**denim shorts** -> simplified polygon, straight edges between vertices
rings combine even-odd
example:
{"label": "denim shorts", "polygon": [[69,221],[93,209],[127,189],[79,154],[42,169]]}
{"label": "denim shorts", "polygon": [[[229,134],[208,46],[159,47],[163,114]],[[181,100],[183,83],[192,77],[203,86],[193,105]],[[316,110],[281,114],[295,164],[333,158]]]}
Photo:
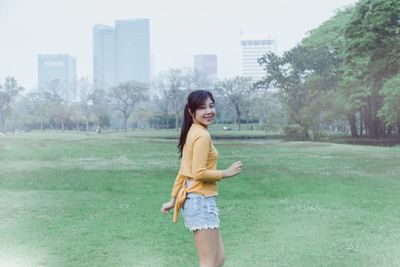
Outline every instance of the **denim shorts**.
{"label": "denim shorts", "polygon": [[220,224],[219,215],[219,211],[216,204],[217,198],[216,196],[206,196],[194,193],[188,193],[183,206],[181,209],[181,213],[185,223],[185,226],[191,231],[201,230],[208,229],[214,229],[219,228],[219,222]]}

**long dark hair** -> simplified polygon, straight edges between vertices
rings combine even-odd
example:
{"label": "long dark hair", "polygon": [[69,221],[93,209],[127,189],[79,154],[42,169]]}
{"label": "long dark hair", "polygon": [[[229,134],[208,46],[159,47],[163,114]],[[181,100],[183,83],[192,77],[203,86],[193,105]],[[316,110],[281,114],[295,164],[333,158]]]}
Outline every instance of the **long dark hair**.
{"label": "long dark hair", "polygon": [[180,158],[182,157],[183,147],[186,141],[187,135],[190,128],[193,123],[192,117],[189,112],[189,108],[193,114],[194,114],[197,109],[206,102],[207,98],[209,98],[214,102],[215,102],[213,96],[210,91],[202,90],[195,90],[189,94],[187,104],[185,105],[182,125],[180,137],[178,147],[180,154]]}

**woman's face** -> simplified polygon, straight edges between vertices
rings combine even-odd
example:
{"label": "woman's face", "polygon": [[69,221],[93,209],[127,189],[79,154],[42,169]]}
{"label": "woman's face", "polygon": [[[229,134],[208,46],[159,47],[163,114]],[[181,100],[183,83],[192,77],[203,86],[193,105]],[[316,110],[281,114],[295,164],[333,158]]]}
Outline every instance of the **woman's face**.
{"label": "woman's face", "polygon": [[212,124],[214,118],[216,114],[216,111],[214,102],[209,98],[207,98],[206,102],[198,108],[192,116],[193,120],[193,122],[204,126],[207,127]]}

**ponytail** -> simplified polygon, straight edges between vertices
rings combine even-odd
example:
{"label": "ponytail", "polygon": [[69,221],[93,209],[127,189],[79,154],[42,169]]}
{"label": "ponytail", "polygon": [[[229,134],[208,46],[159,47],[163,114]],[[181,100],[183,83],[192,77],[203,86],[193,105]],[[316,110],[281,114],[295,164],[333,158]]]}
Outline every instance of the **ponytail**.
{"label": "ponytail", "polygon": [[186,141],[187,135],[190,128],[193,123],[193,121],[192,117],[189,112],[189,104],[186,104],[185,108],[184,109],[184,113],[181,131],[178,148],[179,149],[180,157],[181,158],[182,157],[183,147]]}

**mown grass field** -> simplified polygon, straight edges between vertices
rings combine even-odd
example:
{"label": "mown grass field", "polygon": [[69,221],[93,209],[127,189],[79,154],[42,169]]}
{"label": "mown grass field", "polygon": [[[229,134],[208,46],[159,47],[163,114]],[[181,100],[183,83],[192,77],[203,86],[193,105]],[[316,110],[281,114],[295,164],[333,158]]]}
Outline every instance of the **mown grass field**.
{"label": "mown grass field", "polygon": [[[156,138],[157,134],[140,135],[132,133],[124,134],[88,135],[74,133],[28,134],[0,136],[0,266],[197,266],[197,258],[192,235],[184,227],[181,219],[177,225],[172,223],[172,215],[161,215],[160,210],[162,202],[167,201],[179,164],[176,141]],[[216,140],[215,145],[220,153],[219,168],[227,168],[231,162],[240,159],[244,164],[242,175],[220,182],[218,204],[220,209],[221,229],[225,242],[226,266],[400,266],[400,147],[373,147],[304,142],[282,142],[275,140],[235,141]]]}

